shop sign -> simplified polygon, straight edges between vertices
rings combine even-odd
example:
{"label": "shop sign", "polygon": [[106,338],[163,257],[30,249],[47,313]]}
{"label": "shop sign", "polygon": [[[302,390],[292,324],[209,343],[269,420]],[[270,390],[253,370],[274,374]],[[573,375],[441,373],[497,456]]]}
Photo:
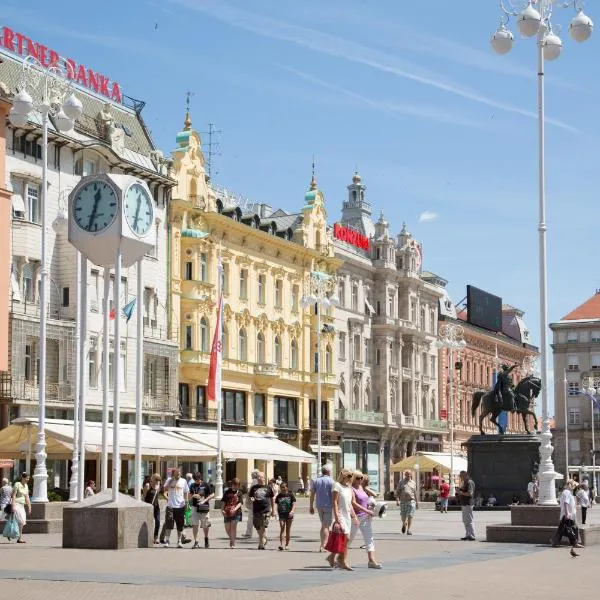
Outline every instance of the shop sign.
{"label": "shop sign", "polygon": [[369,249],[369,238],[359,232],[337,223],[334,226],[333,234],[335,238],[350,244],[360,249],[368,251]]}
{"label": "shop sign", "polygon": [[122,103],[122,94],[119,84],[102,74],[92,70],[70,58],[63,62],[59,54],[54,50],[22,34],[4,26],[1,31],[0,48],[24,58],[29,56],[35,58],[43,67],[48,68],[60,64],[65,69],[67,78],[73,81],[79,85],[118,103]]}

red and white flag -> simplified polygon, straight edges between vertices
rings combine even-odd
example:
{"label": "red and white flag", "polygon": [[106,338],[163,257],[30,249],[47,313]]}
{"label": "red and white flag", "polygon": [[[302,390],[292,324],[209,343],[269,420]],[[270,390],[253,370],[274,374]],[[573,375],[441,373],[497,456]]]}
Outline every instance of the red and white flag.
{"label": "red and white flag", "polygon": [[222,361],[222,322],[223,300],[223,295],[221,292],[220,296],[217,317],[217,321],[211,349],[211,353],[208,380],[208,389],[207,394],[208,398],[208,402],[220,402],[221,398],[221,383]]}

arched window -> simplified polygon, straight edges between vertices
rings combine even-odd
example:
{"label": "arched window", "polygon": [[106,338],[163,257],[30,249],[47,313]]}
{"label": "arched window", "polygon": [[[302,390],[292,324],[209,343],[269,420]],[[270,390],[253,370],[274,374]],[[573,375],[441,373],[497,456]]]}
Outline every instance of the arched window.
{"label": "arched window", "polygon": [[229,337],[228,330],[226,326],[223,326],[222,335],[222,357],[226,359],[227,358],[229,358]]}
{"label": "arched window", "polygon": [[325,361],[326,373],[331,373],[333,372],[333,368],[332,351],[331,347],[329,344],[326,346],[325,357]]}
{"label": "arched window", "polygon": [[203,316],[200,323],[200,348],[201,352],[209,352],[209,337],[208,324],[205,318]]}
{"label": "arched window", "polygon": [[280,337],[277,335],[276,337],[275,335],[274,346],[274,353],[275,363],[279,366],[281,366],[282,362],[282,350]]}
{"label": "arched window", "polygon": [[264,337],[262,332],[259,332],[257,338],[257,364],[265,364],[265,354]]}
{"label": "arched window", "polygon": [[241,361],[247,361],[247,337],[245,329],[241,328],[238,335],[238,359]]}
{"label": "arched window", "polygon": [[298,368],[298,345],[296,340],[294,339],[291,343],[290,361],[290,365],[291,369],[297,370]]}

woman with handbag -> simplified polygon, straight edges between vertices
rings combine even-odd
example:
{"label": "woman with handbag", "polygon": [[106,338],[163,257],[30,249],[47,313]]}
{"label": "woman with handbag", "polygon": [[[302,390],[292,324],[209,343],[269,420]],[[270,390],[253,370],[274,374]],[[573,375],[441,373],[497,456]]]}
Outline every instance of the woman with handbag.
{"label": "woman with handbag", "polygon": [[221,501],[225,530],[229,538],[230,544],[230,548],[234,549],[236,546],[237,524],[242,521],[242,517],[243,495],[239,488],[240,482],[238,478],[233,478],[230,483],[230,487],[225,490]]}
{"label": "woman with handbag", "polygon": [[31,505],[29,495],[29,487],[28,489],[29,475],[26,473],[22,473],[20,481],[16,482],[13,487],[12,504],[14,516],[18,525],[19,531],[17,543],[26,543],[22,538],[23,529],[26,522],[26,507],[27,509],[27,514],[31,514]]}
{"label": "woman with handbag", "polygon": [[151,504],[153,508],[154,524],[154,535],[153,537],[155,546],[159,544],[160,514],[159,496],[161,492],[161,476],[155,472],[144,486],[145,491],[144,500],[147,503]]}
{"label": "woman with handbag", "polygon": [[334,522],[325,549],[331,552],[326,559],[332,569],[337,563],[337,567],[350,571],[354,570],[348,564],[347,560],[348,550],[348,541],[351,530],[352,521],[358,525],[358,520],[352,506],[352,501],[353,493],[350,485],[352,478],[352,472],[346,469],[342,469],[339,474],[337,481],[334,485],[332,493],[332,504],[334,516]]}
{"label": "woman with handbag", "polygon": [[581,548],[584,546],[578,543],[578,529],[576,523],[576,504],[573,492],[577,485],[575,481],[570,479],[566,483],[559,500],[560,506],[560,522],[557,530],[554,536],[550,540],[551,545],[555,547],[559,546],[563,536],[568,537],[571,548],[572,555],[575,548]]}
{"label": "woman with handbag", "polygon": [[357,533],[360,529],[364,542],[364,548],[366,549],[368,557],[368,568],[377,569],[381,569],[382,565],[375,560],[375,546],[373,537],[372,520],[375,513],[369,506],[370,498],[368,494],[362,486],[363,474],[358,470],[354,472],[352,479],[352,490],[353,494],[352,505],[360,524],[353,524],[351,530],[349,542],[353,541]]}

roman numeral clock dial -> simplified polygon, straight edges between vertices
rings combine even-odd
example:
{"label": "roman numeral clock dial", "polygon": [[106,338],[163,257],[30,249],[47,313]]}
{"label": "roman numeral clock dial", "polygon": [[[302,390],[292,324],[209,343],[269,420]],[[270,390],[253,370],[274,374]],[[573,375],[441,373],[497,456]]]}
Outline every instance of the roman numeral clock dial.
{"label": "roman numeral clock dial", "polygon": [[113,222],[117,216],[118,206],[116,194],[113,188],[103,181],[94,181],[84,186],[79,192],[73,202],[74,221],[81,229],[89,233],[96,234],[101,232],[108,228]]}

